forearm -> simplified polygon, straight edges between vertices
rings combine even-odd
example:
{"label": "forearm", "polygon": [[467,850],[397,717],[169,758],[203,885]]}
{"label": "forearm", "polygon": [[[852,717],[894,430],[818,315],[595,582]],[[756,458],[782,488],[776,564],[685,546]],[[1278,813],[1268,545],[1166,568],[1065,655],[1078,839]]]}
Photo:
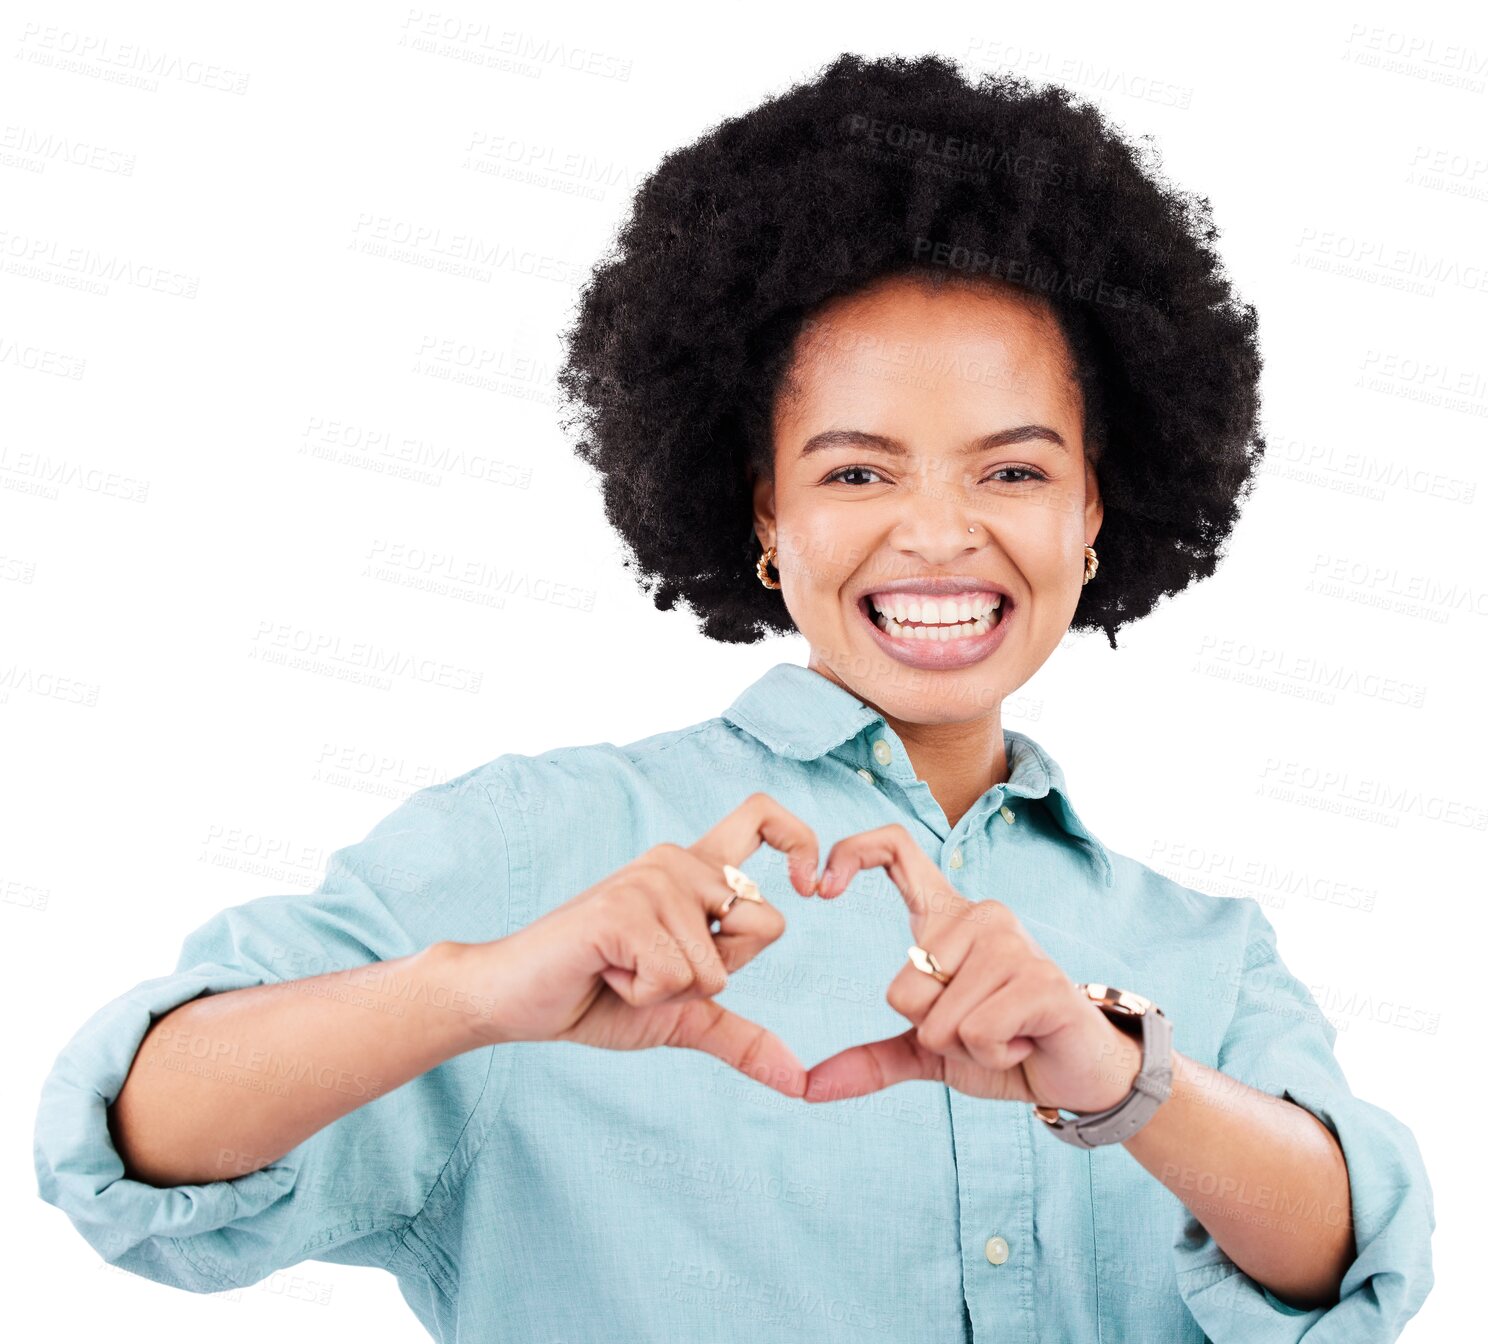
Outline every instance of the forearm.
{"label": "forearm", "polygon": [[201,996],[156,1020],[141,1043],[123,1087],[108,1113],[113,1140],[130,1178],[161,1187],[229,1179],[266,1166],[339,1117],[480,1043],[480,1006],[456,978],[458,944],[439,943],[410,956],[326,975]]}
{"label": "forearm", "polygon": [[[1342,1276],[1355,1257],[1348,1169],[1342,1152],[1332,1133],[1313,1114],[1289,1101],[1259,1091],[1173,1051],[1173,1092],[1147,1123],[1123,1145],[1142,1166],[1179,1197],[1236,1265],[1282,1300],[1304,1309],[1336,1303]],[[1138,1062],[1133,1055],[1129,1063],[1134,1077]]]}

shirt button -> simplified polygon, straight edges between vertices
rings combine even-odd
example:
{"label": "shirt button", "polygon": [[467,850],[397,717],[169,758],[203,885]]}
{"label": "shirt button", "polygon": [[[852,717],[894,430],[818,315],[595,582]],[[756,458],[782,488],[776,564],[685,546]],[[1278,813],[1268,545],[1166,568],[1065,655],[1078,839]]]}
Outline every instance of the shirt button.
{"label": "shirt button", "polygon": [[888,765],[892,759],[892,750],[887,742],[881,738],[872,743],[872,749],[876,760],[882,765]]}
{"label": "shirt button", "polygon": [[952,851],[949,860],[949,866],[954,869],[958,869],[962,867],[963,863],[963,856],[959,847]]}
{"label": "shirt button", "polygon": [[856,771],[862,778],[871,783],[875,783],[875,778],[871,771],[864,768],[860,768]]}
{"label": "shirt button", "polygon": [[1012,824],[1015,819],[1015,813],[1006,805],[1002,805],[999,810],[1002,817],[1008,824]]}
{"label": "shirt button", "polygon": [[994,1265],[1002,1265],[1009,1257],[1009,1246],[1005,1239],[1000,1236],[993,1236],[986,1241],[985,1252],[987,1260]]}

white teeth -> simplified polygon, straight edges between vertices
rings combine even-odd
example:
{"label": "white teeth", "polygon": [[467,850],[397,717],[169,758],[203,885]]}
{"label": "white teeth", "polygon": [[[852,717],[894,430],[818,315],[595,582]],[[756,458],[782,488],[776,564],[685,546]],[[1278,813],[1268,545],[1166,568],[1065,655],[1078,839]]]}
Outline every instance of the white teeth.
{"label": "white teeth", "polygon": [[911,593],[871,594],[869,599],[876,611],[898,623],[913,622],[941,624],[948,628],[981,620],[1000,608],[1001,595],[993,593],[966,593],[938,599]]}
{"label": "white teeth", "polygon": [[904,625],[893,617],[880,614],[874,620],[890,637],[917,640],[928,640],[940,642],[984,634],[995,624],[994,615],[997,609],[969,622],[941,625]]}

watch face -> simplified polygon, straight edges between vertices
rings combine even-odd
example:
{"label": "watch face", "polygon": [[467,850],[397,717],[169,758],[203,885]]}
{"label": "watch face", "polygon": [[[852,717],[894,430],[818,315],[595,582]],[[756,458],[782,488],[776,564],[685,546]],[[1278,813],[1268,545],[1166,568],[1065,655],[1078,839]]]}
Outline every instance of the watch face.
{"label": "watch face", "polygon": [[1150,999],[1135,992],[1104,984],[1088,983],[1079,986],[1091,1000],[1099,1005],[1113,1018],[1127,1016],[1122,1010],[1135,1010],[1137,1016],[1150,1012],[1162,1012]]}
{"label": "watch face", "polygon": [[1152,1011],[1154,1006],[1151,1000],[1139,994],[1129,991],[1108,988],[1109,993],[1116,998],[1126,1006],[1137,1009],[1142,1013]]}

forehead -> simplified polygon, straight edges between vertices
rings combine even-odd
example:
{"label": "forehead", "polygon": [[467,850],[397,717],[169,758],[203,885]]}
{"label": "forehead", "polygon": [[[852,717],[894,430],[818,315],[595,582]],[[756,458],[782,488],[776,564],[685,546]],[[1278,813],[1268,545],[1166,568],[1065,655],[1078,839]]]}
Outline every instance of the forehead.
{"label": "forehead", "polygon": [[1002,282],[949,279],[937,284],[914,276],[893,276],[822,305],[803,321],[776,407],[777,426],[803,418],[836,417],[851,411],[855,419],[906,414],[923,422],[927,415],[958,420],[1005,416],[1078,417],[1080,400],[1070,350],[1051,307],[1039,296]]}

